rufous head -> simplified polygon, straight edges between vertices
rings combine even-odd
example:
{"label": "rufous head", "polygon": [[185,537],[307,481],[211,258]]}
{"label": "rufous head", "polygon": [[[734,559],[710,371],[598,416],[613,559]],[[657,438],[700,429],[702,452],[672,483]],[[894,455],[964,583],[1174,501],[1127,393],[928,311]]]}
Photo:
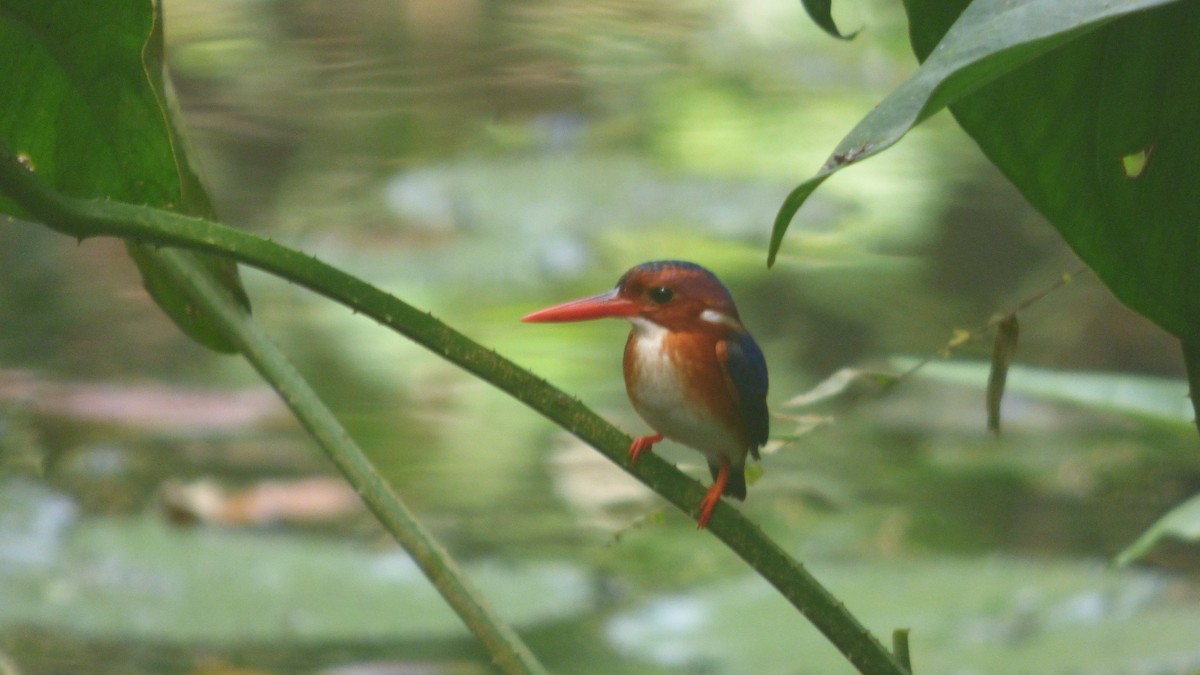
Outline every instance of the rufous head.
{"label": "rufous head", "polygon": [[740,328],[740,320],[731,294],[715,275],[700,265],[686,261],[664,260],[640,264],[627,271],[612,290],[538,311],[523,317],[524,322],[570,322],[612,317],[649,321],[671,330],[696,329],[723,326]]}

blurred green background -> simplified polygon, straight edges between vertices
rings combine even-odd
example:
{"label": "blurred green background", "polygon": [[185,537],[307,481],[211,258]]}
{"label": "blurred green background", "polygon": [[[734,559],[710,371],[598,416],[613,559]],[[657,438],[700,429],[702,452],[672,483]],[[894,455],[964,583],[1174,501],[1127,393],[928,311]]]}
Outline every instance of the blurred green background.
{"label": "blurred green background", "polygon": [[[987,340],[970,342],[887,393],[800,408],[787,402],[845,366],[900,370],[909,358],[937,353],[958,329],[974,329],[1081,265],[944,114],[929,120],[888,153],[831,179],[797,217],[774,270],[764,269],[769,224],[787,191],[818,168],[843,133],[914,69],[900,5],[876,0],[837,4],[839,25],[864,32],[850,44],[828,39],[792,0],[687,0],[662,2],[165,0],[168,55],[187,126],[222,220],[315,254],[414,303],[576,395],[633,434],[646,429],[626,402],[619,372],[625,325],[522,326],[518,318],[537,307],[608,288],[631,264],[666,257],[700,261],[725,279],[771,364],[774,439],[743,509],[804,562],[879,636],[908,626],[917,673],[1193,673],[1200,670],[1200,556],[1194,546],[1167,540],[1131,569],[1111,570],[1107,562],[1168,509],[1200,491],[1200,461],[1176,344],[1085,274],[1022,312],[1022,335],[999,439],[984,430]],[[406,559],[362,511],[323,507],[307,479],[333,475],[324,458],[244,362],[205,351],[182,336],[148,299],[119,242],[71,240],[37,227],[0,221],[0,666],[20,672],[190,672],[487,673],[488,659]],[[256,313],[386,474],[553,670],[568,673],[839,673],[851,670],[809,624],[717,543],[597,454],[520,405],[367,320],[253,270],[243,270]],[[182,520],[267,481],[285,481],[315,513],[250,524]],[[699,454],[665,444],[660,451],[706,481]]]}

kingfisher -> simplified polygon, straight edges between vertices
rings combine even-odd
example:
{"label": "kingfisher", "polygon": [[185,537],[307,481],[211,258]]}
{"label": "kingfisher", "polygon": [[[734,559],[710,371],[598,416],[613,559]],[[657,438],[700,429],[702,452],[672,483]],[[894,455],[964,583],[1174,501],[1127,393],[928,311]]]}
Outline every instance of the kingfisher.
{"label": "kingfisher", "polygon": [[745,463],[747,453],[759,460],[759,448],[767,442],[769,427],[767,404],[768,374],[763,353],[740,319],[731,293],[713,273],[698,264],[676,260],[645,262],[626,271],[612,290],[537,311],[522,318],[523,322],[570,322],[612,317],[627,319],[632,325],[624,350],[624,381],[632,406],[655,433],[635,438],[628,451],[630,465],[665,437],[703,453],[714,482],[699,505],[698,529],[705,529],[722,494],[741,500],[746,498]]}

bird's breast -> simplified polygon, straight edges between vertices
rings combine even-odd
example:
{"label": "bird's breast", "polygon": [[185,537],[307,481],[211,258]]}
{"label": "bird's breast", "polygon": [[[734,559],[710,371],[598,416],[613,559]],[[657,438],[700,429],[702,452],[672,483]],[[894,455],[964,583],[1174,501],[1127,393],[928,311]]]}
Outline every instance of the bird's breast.
{"label": "bird's breast", "polygon": [[666,437],[700,451],[712,461],[727,458],[740,466],[746,450],[721,409],[720,396],[724,394],[723,372],[716,358],[715,346],[686,335],[681,336],[644,319],[635,320],[625,351],[625,377],[628,394],[636,411],[654,429]]}

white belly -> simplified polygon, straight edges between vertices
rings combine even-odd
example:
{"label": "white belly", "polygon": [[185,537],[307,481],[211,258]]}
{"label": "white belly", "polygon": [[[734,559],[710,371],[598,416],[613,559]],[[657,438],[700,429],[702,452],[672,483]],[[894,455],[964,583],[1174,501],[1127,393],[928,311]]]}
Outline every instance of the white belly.
{"label": "white belly", "polygon": [[736,438],[708,411],[702,402],[687,396],[686,373],[665,353],[663,341],[668,332],[656,324],[643,320],[634,321],[636,343],[633,367],[637,374],[629,384],[631,399],[637,412],[653,429],[667,438],[700,451],[711,461],[719,464],[724,457],[736,462],[741,456]]}

